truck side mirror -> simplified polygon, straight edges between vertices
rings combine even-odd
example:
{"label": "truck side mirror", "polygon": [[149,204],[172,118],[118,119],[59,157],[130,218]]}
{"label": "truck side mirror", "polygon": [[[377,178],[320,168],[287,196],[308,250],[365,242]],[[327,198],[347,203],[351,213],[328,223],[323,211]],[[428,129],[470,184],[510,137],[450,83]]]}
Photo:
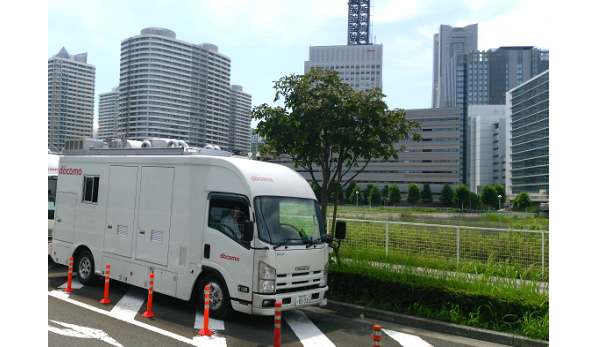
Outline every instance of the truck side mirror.
{"label": "truck side mirror", "polygon": [[328,234],[324,234],[322,237],[323,242],[328,243],[326,244],[331,244],[333,240],[332,236]]}
{"label": "truck side mirror", "polygon": [[337,221],[336,224],[335,233],[335,237],[340,240],[341,240],[345,239],[346,233],[346,222],[344,221]]}
{"label": "truck side mirror", "polygon": [[254,222],[250,220],[246,220],[244,223],[244,231],[242,241],[250,243],[252,240],[254,236]]}

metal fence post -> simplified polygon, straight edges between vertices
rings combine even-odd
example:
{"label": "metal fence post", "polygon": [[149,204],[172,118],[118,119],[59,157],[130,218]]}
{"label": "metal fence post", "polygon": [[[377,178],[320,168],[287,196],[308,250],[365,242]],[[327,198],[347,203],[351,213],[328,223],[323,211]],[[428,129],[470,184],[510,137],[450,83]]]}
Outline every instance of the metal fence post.
{"label": "metal fence post", "polygon": [[456,228],[456,239],[457,257],[457,266],[459,269],[460,257],[460,228],[458,225]]}
{"label": "metal fence post", "polygon": [[545,238],[544,231],[541,231],[542,241],[542,249],[541,253],[542,259],[542,274],[544,274],[545,258]]}
{"label": "metal fence post", "polygon": [[388,256],[388,250],[389,234],[389,224],[387,221],[386,226],[386,245],[385,249],[386,253],[386,259]]}

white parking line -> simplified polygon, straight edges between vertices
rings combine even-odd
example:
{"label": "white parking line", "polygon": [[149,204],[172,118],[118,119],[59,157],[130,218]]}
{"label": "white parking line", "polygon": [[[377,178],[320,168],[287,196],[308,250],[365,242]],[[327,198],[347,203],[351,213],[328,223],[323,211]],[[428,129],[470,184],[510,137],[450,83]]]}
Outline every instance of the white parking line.
{"label": "white parking line", "polygon": [[[78,280],[78,277],[73,277],[71,283],[71,288],[74,289],[80,289],[85,286]],[[67,288],[67,286],[68,282],[65,282],[65,283],[58,287],[58,289],[63,289]]]}
{"label": "white parking line", "polygon": [[[226,346],[226,339],[218,334],[222,331],[225,330],[224,321],[216,319],[209,318],[208,326],[209,330],[213,332],[213,335],[208,336],[204,336],[198,335],[192,338],[194,342],[198,345],[203,346]],[[204,328],[204,310],[203,305],[197,305],[197,311],[196,309],[194,328],[200,331]]]}
{"label": "white parking line", "polygon": [[282,311],[282,317],[294,332],[296,336],[300,339],[300,341],[305,347],[316,346],[335,346],[303,312],[296,310]]}
{"label": "white parking line", "polygon": [[63,291],[53,290],[55,291],[48,292],[48,295],[53,297],[78,306],[97,313],[112,317],[116,319],[124,321],[128,323],[145,329],[171,338],[191,345],[199,346],[203,346],[203,340],[195,340],[184,337],[170,332],[160,328],[156,327],[134,320],[125,320],[119,317],[112,315],[111,311],[108,311],[85,304],[69,298]]}
{"label": "white parking line", "polygon": [[128,291],[118,302],[113,308],[110,313],[114,317],[118,318],[125,321],[133,320],[141,308],[147,296],[147,291],[136,287],[131,287]]}
{"label": "white parking line", "polygon": [[429,343],[423,340],[419,337],[414,335],[398,332],[386,329],[382,329],[387,335],[399,343],[404,347],[433,347]]}

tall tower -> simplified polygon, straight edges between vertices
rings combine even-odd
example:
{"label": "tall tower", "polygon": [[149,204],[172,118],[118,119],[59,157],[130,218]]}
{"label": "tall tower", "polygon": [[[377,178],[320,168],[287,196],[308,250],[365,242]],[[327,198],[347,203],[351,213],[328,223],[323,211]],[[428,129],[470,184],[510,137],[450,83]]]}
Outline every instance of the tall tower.
{"label": "tall tower", "polygon": [[64,146],[65,140],[86,137],[92,137],[93,127],[95,72],[95,66],[87,64],[87,53],[70,55],[65,48],[48,60],[48,148],[59,152]]}
{"label": "tall tower", "polygon": [[366,45],[370,44],[371,23],[370,18],[370,0],[349,0],[348,7],[348,30],[347,45]]}

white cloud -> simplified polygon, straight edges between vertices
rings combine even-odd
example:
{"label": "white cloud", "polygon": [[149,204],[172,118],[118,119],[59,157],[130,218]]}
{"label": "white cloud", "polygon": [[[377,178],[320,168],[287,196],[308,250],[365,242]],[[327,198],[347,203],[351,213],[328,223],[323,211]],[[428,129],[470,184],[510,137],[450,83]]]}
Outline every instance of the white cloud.
{"label": "white cloud", "polygon": [[372,15],[372,19],[373,23],[389,23],[394,22],[408,18],[418,14],[420,10],[420,0],[412,0],[408,1],[396,0],[388,2],[380,1],[373,2]]}

